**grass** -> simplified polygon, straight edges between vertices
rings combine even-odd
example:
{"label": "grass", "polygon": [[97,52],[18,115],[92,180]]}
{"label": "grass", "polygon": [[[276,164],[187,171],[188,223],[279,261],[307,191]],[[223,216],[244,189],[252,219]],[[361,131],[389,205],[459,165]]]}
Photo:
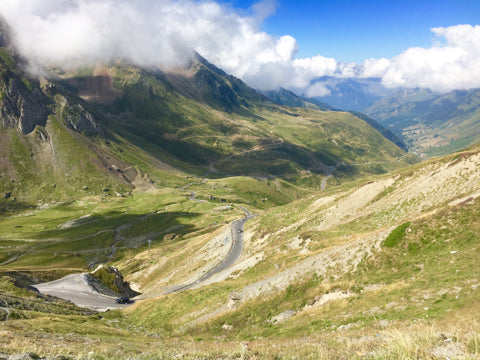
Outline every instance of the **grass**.
{"label": "grass", "polygon": [[[215,310],[232,292],[240,289],[251,281],[248,272],[239,278],[196,290],[142,302],[122,315],[113,312],[102,320],[92,317],[47,317],[37,314],[26,314],[27,318],[8,321],[2,328],[9,342],[6,348],[11,353],[29,350],[40,354],[85,355],[91,351],[99,358],[115,358],[121,350],[131,358],[145,359],[153,357],[166,358],[179,354],[191,359],[201,356],[205,358],[279,358],[292,359],[299,356],[303,358],[337,359],[427,358],[443,351],[450,351],[449,342],[463,349],[474,358],[478,354],[479,318],[471,315],[477,313],[479,289],[474,289],[472,279],[480,278],[475,266],[480,235],[476,226],[466,228],[465,224],[472,224],[478,216],[478,201],[473,204],[454,207],[426,219],[413,221],[394,247],[383,247],[359,266],[358,270],[334,281],[313,276],[269,297],[246,303],[232,312],[217,316],[206,322],[188,327],[182,333],[175,330],[197,318],[195,312],[200,309],[205,313]],[[351,293],[349,298],[330,302],[314,311],[305,311],[304,306],[317,297],[337,291]],[[283,324],[268,323],[270,319],[289,309],[297,313]],[[68,340],[49,348],[58,335]],[[53,334],[38,338],[25,336],[32,333]],[[82,323],[82,331],[77,331],[70,324]],[[82,350],[81,343],[88,343],[88,351]],[[456,339],[445,342],[452,332]],[[234,326],[229,330],[222,329],[224,324]],[[35,324],[27,319],[34,315]]]}
{"label": "grass", "polygon": [[[382,324],[393,330],[379,331],[389,338],[386,348],[377,349],[374,358],[411,358],[419,351],[419,356],[427,356],[435,345],[442,346],[443,342],[439,338],[439,331],[429,325],[445,322],[448,329],[448,319],[454,314],[463,314],[469,307],[478,306],[478,271],[475,260],[478,256],[480,233],[476,226],[463,231],[465,224],[478,217],[478,202],[474,205],[462,206],[448,210],[428,219],[411,222],[406,233],[403,225],[403,239],[393,247],[383,247],[361,264],[356,272],[346,274],[335,281],[313,277],[297,284],[293,284],[284,291],[247,303],[232,311],[189,329],[188,334],[208,339],[223,336],[236,341],[262,339],[297,338],[313,336],[319,332],[328,333],[333,329],[354,328],[365,332]],[[349,298],[332,302],[314,311],[303,311],[306,304],[314,298],[333,291],[350,292]],[[278,325],[268,323],[271,318],[287,310],[293,310],[296,314],[284,324]],[[475,354],[475,336],[463,329],[464,342]],[[422,320],[426,323],[405,337],[408,332],[404,327],[407,323]],[[227,332],[221,327],[226,323],[233,328]],[[455,224],[454,226],[442,229],[441,223]],[[461,326],[461,322],[455,321],[456,326]],[[478,321],[478,316],[471,319]]]}
{"label": "grass", "polygon": [[[242,205],[261,216],[247,222],[245,257],[261,253],[264,258],[245,270],[238,270],[224,281],[192,290],[144,300],[121,312],[113,311],[94,316],[74,307],[36,297],[35,293],[13,287],[8,275],[0,279],[0,295],[8,304],[0,313],[9,320],[0,323],[0,348],[10,354],[29,350],[39,354],[101,359],[118,358],[255,358],[287,359],[428,358],[436,347],[445,347],[441,334],[455,325],[455,340],[476,357],[478,353],[478,277],[478,200],[440,211],[423,219],[403,219],[410,205],[401,203],[359,217],[353,208],[350,221],[344,220],[324,231],[319,230],[331,210],[359,188],[388,177],[382,174],[414,161],[399,150],[351,114],[285,108],[253,102],[227,113],[216,108],[221,98],[213,97],[200,102],[171,91],[160,74],[144,74],[137,69],[118,66],[113,85],[125,98],[109,105],[85,105],[105,127],[106,137],[83,136],[68,129],[64,122],[65,100],[58,94],[56,111],[45,128],[38,127],[28,138],[7,132],[0,134],[16,166],[7,170],[16,176],[14,184],[7,175],[1,178],[2,189],[11,190],[16,201],[4,199],[0,218],[0,269],[17,272],[41,268],[49,275],[37,274],[42,280],[88,269],[91,264],[109,260],[128,278],[158,296],[164,288],[195,277],[213,261],[201,256],[225,224],[245,215],[238,207],[224,208],[226,204]],[[356,267],[329,266],[320,276],[313,271],[285,285],[264,284],[274,290],[230,309],[225,308],[230,295],[293,266],[303,260],[372,233],[380,228],[396,227],[381,247],[359,249],[365,256]],[[364,206],[372,207],[388,199],[401,183],[421,174],[425,164],[410,167],[410,173],[396,173],[395,183],[378,194]],[[321,165],[337,165],[341,160],[351,164],[337,167],[324,192],[317,191],[328,170]],[[196,178],[212,167],[217,169],[205,183]],[[284,322],[270,321],[283,312],[293,314]],[[224,174],[257,174],[258,178],[225,176]],[[444,165],[452,158],[428,163],[432,167]],[[195,192],[201,202],[189,200],[191,190]],[[138,185],[131,195],[132,187],[122,176]],[[266,176],[265,169],[279,176]],[[318,305],[328,296],[337,297]],[[111,196],[117,191],[126,197]],[[366,179],[365,174],[377,174]]]}
{"label": "grass", "polygon": [[[137,252],[143,251],[147,245],[147,238],[154,240],[152,247],[161,242],[165,234],[174,231],[178,235],[177,239],[192,232],[206,230],[214,223],[221,224],[241,214],[241,212],[211,212],[216,205],[192,202],[180,191],[162,190],[145,194],[140,194],[124,198],[92,198],[49,207],[43,210],[25,212],[19,216],[5,217],[0,220],[2,225],[0,256],[3,260],[16,253],[23,253],[23,257],[7,266],[29,267],[41,263],[50,267],[63,264],[66,258],[78,259],[75,263],[77,267],[83,262],[85,267],[92,259],[99,257],[104,260],[112,243],[120,250],[117,256],[122,257],[121,253],[130,249]],[[122,241],[118,241],[117,236],[122,236]],[[199,219],[200,214],[204,215]]]}
{"label": "grass", "polygon": [[410,227],[410,221],[399,226],[392,231],[384,241],[383,245],[387,247],[394,247],[404,238],[406,234],[406,230]]}

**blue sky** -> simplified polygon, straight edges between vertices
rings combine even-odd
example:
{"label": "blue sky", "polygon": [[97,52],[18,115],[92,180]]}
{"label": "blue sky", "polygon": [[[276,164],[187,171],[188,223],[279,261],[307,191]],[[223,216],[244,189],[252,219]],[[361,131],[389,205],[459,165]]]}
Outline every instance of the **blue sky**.
{"label": "blue sky", "polygon": [[[435,37],[429,29],[433,27],[447,27],[460,24],[479,24],[480,0],[337,0],[327,1],[277,0],[276,12],[264,21],[261,29],[274,36],[292,35],[299,45],[298,57],[302,58],[319,54],[345,62],[361,62],[367,58],[390,58],[411,47],[430,47]],[[237,8],[246,9],[258,1],[246,0],[222,1],[230,4]]]}

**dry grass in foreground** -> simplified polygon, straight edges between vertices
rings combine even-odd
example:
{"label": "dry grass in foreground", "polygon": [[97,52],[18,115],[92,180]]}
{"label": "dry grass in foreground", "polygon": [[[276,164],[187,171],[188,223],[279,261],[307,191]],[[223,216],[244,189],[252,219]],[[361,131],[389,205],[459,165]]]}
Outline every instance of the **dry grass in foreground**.
{"label": "dry grass in foreground", "polygon": [[220,337],[212,340],[193,339],[189,337],[167,338],[157,338],[124,332],[108,337],[104,334],[100,339],[97,335],[51,334],[34,334],[22,326],[22,321],[9,321],[0,324],[0,347],[5,354],[33,353],[43,357],[52,357],[61,355],[69,359],[235,359],[429,359],[480,359],[480,320],[468,320],[468,313],[475,310],[470,308],[447,319],[435,322],[420,321],[410,324],[399,324],[382,328],[380,323],[377,328],[361,329],[346,329],[295,339],[256,340],[251,342],[226,340]]}

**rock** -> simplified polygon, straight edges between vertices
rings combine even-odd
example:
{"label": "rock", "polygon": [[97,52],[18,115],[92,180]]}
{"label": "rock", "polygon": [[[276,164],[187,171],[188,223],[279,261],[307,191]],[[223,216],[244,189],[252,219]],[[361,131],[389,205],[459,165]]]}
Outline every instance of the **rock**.
{"label": "rock", "polygon": [[292,310],[287,310],[269,320],[270,323],[277,324],[285,321],[292,317],[292,316],[296,314],[296,311]]}
{"label": "rock", "polygon": [[[93,289],[99,293],[111,296],[117,296],[115,297],[123,296],[131,298],[139,295],[139,293],[131,289],[129,283],[124,280],[122,275],[118,269],[112,266],[108,266],[101,264],[93,271],[87,276],[87,280],[89,284]],[[118,290],[118,292],[111,289],[112,288],[107,288],[106,284],[102,284],[96,276],[95,278],[95,273],[103,270],[110,274],[114,274],[113,284]]]}
{"label": "rock", "polygon": [[94,135],[98,134],[103,135],[103,131],[93,115],[88,112],[79,104],[71,104],[67,101],[63,112],[64,118],[68,126],[77,132],[81,133],[85,133],[90,135]]}
{"label": "rock", "polygon": [[7,359],[10,360],[39,360],[44,359],[46,358],[42,358],[37,355],[33,353],[24,353],[22,354],[18,354],[9,356]]}
{"label": "rock", "polygon": [[237,307],[239,305],[243,298],[243,294],[239,292],[233,292],[228,295],[228,301],[227,306],[229,309],[233,309]]}
{"label": "rock", "polygon": [[440,358],[438,359],[444,358],[448,359],[461,358],[466,355],[466,350],[464,345],[456,342],[450,339],[446,339],[442,345],[436,346],[433,348],[431,353],[434,358]]}
{"label": "rock", "polygon": [[320,300],[319,296],[315,296],[315,298],[311,299],[307,302],[307,306],[312,306],[317,302]]}
{"label": "rock", "polygon": [[223,326],[222,324],[222,329],[226,331],[230,331],[233,330],[233,326],[232,325],[224,324]]}
{"label": "rock", "polygon": [[[0,77],[0,94],[2,94],[0,102],[0,128],[17,128],[24,134],[29,134],[38,126],[45,126],[47,121],[48,116],[51,112],[49,108],[51,101],[41,90],[38,81],[27,77],[23,74],[17,73],[17,69],[11,69],[7,62],[2,59],[0,65],[2,69],[2,73]],[[2,26],[0,26],[0,31],[3,31]]]}

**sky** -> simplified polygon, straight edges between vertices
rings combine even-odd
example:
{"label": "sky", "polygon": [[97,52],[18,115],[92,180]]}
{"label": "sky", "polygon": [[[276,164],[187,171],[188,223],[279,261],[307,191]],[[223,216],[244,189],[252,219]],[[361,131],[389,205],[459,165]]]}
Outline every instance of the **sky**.
{"label": "sky", "polygon": [[480,88],[480,0],[338,0],[326,1],[256,0],[0,0],[0,13],[11,26],[16,47],[29,62],[31,71],[38,71],[45,66],[69,68],[110,62],[122,59],[141,66],[165,68],[186,65],[195,50],[212,63],[257,89],[272,90],[282,87],[310,97],[328,95],[329,90],[316,80],[324,76],[346,78],[379,77],[385,87],[421,87],[443,92],[459,89]]}
{"label": "sky", "polygon": [[[344,62],[362,62],[368,58],[390,58],[413,46],[429,47],[434,37],[430,29],[436,27],[445,27],[463,24],[478,24],[480,13],[480,1],[476,0],[334,0],[327,1],[303,0],[276,0],[276,11],[263,22],[262,29],[273,36],[291,35],[296,39],[299,45],[298,57],[310,57],[320,54]],[[255,1],[235,0],[226,2],[246,11]]]}

